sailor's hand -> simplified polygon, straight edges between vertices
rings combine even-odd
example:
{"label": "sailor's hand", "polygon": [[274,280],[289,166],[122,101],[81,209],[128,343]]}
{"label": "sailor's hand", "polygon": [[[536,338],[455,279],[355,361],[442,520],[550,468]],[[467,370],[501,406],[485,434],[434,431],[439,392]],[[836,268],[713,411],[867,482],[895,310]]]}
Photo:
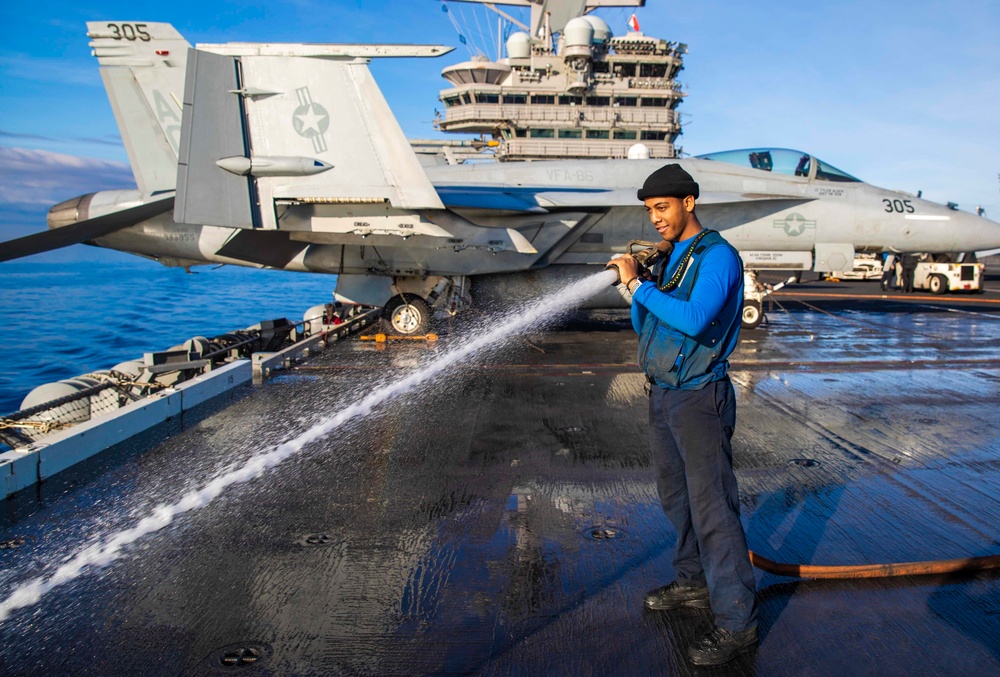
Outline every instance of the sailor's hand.
{"label": "sailor's hand", "polygon": [[622,255],[613,259],[607,264],[606,268],[611,269],[613,268],[617,270],[620,283],[627,283],[638,275],[638,265],[636,261],[632,256],[626,255]]}

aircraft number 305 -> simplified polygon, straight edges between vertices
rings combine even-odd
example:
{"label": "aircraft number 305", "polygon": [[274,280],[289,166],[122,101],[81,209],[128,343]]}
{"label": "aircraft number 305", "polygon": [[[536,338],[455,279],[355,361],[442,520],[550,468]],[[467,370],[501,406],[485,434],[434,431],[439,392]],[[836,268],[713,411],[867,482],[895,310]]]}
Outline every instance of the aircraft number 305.
{"label": "aircraft number 305", "polygon": [[133,24],[127,23],[118,24],[114,23],[108,23],[107,27],[113,31],[111,38],[115,40],[123,40],[133,41],[140,40],[146,42],[151,41],[151,36],[145,29],[148,24],[142,23]]}
{"label": "aircraft number 305", "polygon": [[905,200],[895,199],[891,200],[886,198],[887,199],[881,199],[885,207],[885,212],[890,213],[914,213],[915,210],[910,200]]}

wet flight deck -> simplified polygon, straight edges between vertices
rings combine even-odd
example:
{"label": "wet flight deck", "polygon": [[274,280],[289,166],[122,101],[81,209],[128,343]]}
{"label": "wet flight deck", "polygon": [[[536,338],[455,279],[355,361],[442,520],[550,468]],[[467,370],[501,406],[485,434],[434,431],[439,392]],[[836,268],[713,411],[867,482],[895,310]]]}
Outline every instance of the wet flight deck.
{"label": "wet flight deck", "polygon": [[[876,580],[804,581],[757,572],[761,638],[759,650],[721,668],[692,668],[683,648],[711,626],[708,610],[646,611],[643,592],[671,580],[674,534],[660,511],[647,456],[644,379],[634,366],[635,336],[621,314],[580,314],[558,330],[530,333],[505,351],[465,365],[442,380],[393,401],[307,448],[303,453],[132,546],[124,559],[60,587],[0,625],[0,674],[189,675],[404,675],[431,674],[539,675],[746,674],[775,675],[979,675],[1000,673],[1000,571]],[[877,283],[813,283],[787,289],[761,329],[746,332],[732,360],[738,403],[735,458],[750,548],[775,561],[818,564],[902,562],[1000,554],[1000,294],[954,297],[877,295]],[[413,343],[381,350],[353,339],[260,387],[245,387],[229,406],[171,424],[5,502],[0,540],[0,596],[72,555],[91,538],[131,526],[151,510],[313,425],[381,380],[404,373],[429,351],[448,350],[447,334],[433,347]]]}

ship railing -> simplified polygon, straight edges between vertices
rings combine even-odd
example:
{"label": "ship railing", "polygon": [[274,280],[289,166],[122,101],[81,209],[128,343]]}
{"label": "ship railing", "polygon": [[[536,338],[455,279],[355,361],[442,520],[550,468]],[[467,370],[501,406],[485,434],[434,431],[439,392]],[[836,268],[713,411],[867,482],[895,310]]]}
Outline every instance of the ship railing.
{"label": "ship railing", "polygon": [[117,365],[128,372],[113,370],[93,372],[61,382],[76,391],[0,417],[0,452],[4,445],[16,450],[29,446],[48,435],[112,413],[125,406],[229,364],[236,360],[276,351],[286,351],[319,338],[334,341],[369,324],[378,309],[370,306],[328,304],[314,307],[302,321],[293,323],[284,318],[264,321],[250,327],[212,338],[194,337],[184,344],[165,351],[146,353],[143,359]]}
{"label": "ship railing", "polygon": [[475,105],[448,108],[445,113],[444,124],[463,122],[476,122],[495,123],[499,121],[510,121],[519,126],[532,126],[536,123],[574,123],[578,121],[608,123],[615,122],[666,126],[677,122],[677,111],[666,107],[629,107],[621,106],[599,107],[581,105],[572,108],[547,104],[537,104]]}
{"label": "ship railing", "polygon": [[26,446],[50,434],[88,420],[113,412],[131,402],[142,398],[143,390],[153,390],[165,387],[154,382],[140,384],[126,375],[113,372],[101,375],[103,382],[79,390],[71,394],[12,413],[0,419],[0,442],[14,449]]}
{"label": "ship railing", "polygon": [[[536,140],[512,139],[504,142],[498,151],[498,157],[508,160],[517,159],[546,158],[560,157],[565,158],[595,158],[618,159],[627,157],[628,149],[638,141],[615,141],[586,139],[574,140],[570,142],[563,140]],[[668,158],[675,157],[673,144],[667,141],[640,141],[650,149],[650,156],[654,158]]]}

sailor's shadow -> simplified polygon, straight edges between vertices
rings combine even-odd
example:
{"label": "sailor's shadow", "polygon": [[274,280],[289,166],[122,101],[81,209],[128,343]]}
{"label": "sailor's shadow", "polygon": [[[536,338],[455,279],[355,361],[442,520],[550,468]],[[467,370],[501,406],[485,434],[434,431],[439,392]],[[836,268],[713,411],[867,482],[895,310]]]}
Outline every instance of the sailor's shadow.
{"label": "sailor's shadow", "polygon": [[930,595],[927,601],[930,609],[941,619],[972,640],[996,660],[1000,662],[1000,584],[1000,571],[995,569],[971,574],[955,575],[946,578]]}
{"label": "sailor's shadow", "polygon": [[[774,561],[812,564],[819,545],[824,537],[827,523],[839,504],[845,488],[841,486],[829,486],[816,490],[808,490],[798,486],[789,486],[768,496],[756,508],[748,521],[747,538],[750,549]],[[772,626],[782,614],[791,598],[794,587],[785,594],[777,592],[788,589],[787,579],[766,574],[762,580],[763,586],[758,590],[759,614],[762,628]],[[791,525],[783,537],[781,545],[776,551],[766,545],[768,537],[788,520],[789,513],[793,510],[797,511]],[[779,585],[768,584],[768,580],[779,580]],[[773,588],[777,588],[772,594],[767,593]]]}

